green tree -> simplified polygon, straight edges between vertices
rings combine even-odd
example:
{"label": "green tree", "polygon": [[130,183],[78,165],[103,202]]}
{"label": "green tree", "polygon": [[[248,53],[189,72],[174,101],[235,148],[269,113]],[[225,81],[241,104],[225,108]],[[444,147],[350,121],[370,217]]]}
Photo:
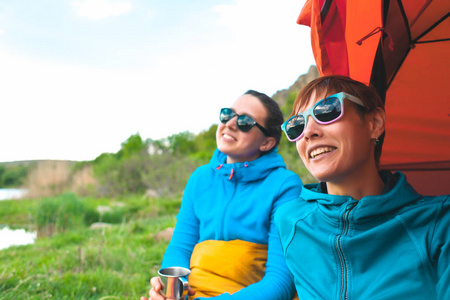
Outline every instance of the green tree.
{"label": "green tree", "polygon": [[113,196],[131,193],[131,194],[144,193],[148,186],[146,179],[146,174],[150,169],[148,146],[147,140],[144,142],[138,133],[131,136],[121,144],[121,149],[116,153],[103,153],[93,161],[93,168],[94,174],[101,186],[99,192],[103,195]]}
{"label": "green tree", "polygon": [[298,92],[294,91],[290,93],[287,95],[285,103],[282,107],[280,107],[282,111],[285,118],[286,120],[289,115],[290,115]]}
{"label": "green tree", "polygon": [[170,151],[175,155],[188,155],[196,151],[196,146],[194,141],[195,135],[192,133],[188,131],[184,131],[177,134],[174,134],[168,137],[169,147]]}
{"label": "green tree", "polygon": [[139,133],[130,136],[126,141],[121,144],[121,149],[119,152],[119,156],[124,157],[122,158],[127,158],[137,153],[147,152],[148,147],[147,143],[143,141]]}
{"label": "green tree", "polygon": [[214,123],[208,130],[200,132],[199,134],[195,136],[194,142],[196,151],[195,153],[191,154],[191,158],[192,157],[196,159],[200,159],[204,163],[208,162],[217,146],[216,139],[216,133],[218,125]]}
{"label": "green tree", "polygon": [[24,182],[27,177],[29,169],[27,166],[20,164],[21,165],[16,165],[10,166],[0,165],[0,187],[6,188],[11,187],[21,187],[24,183]]}
{"label": "green tree", "polygon": [[146,140],[146,144],[148,145],[149,153],[151,155],[158,154],[160,155],[164,153],[168,153],[169,151],[169,145],[167,139],[153,140],[149,138],[149,139]]}
{"label": "green tree", "polygon": [[4,187],[3,176],[6,171],[6,167],[4,165],[0,164],[0,187],[3,187],[3,185]]}
{"label": "green tree", "polygon": [[119,172],[120,162],[117,154],[111,153],[101,153],[93,162],[93,169],[94,175],[98,181],[100,185],[99,191],[98,192],[102,195],[114,195],[119,193],[121,182],[120,184]]}

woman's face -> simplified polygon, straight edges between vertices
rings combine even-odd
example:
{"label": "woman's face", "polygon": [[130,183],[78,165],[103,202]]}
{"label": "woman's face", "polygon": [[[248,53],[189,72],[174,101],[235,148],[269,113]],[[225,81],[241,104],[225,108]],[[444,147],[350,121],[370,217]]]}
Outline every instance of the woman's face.
{"label": "woman's face", "polygon": [[[324,125],[318,124],[310,115],[302,138],[296,142],[297,150],[305,166],[314,177],[320,181],[338,183],[347,180],[364,176],[365,172],[369,172],[376,168],[374,156],[374,144],[372,138],[371,125],[357,111],[355,103],[344,99],[344,114],[341,119],[329,124]],[[317,94],[314,92],[305,106],[300,108],[300,112],[307,110],[327,95],[323,94]]]}
{"label": "woman's face", "polygon": [[[266,143],[268,139],[274,139],[265,136],[257,126],[253,126],[249,132],[241,132],[236,126],[236,120],[237,116],[235,116],[225,124],[219,123],[216,133],[216,140],[218,149],[222,152],[227,155],[227,163],[242,162],[254,160],[258,158],[262,151],[271,150],[264,148],[269,146]],[[259,99],[251,95],[243,95],[237,99],[235,103],[231,107],[232,110],[239,115],[245,114],[249,116],[259,124],[265,128],[265,120],[267,115],[267,111]]]}

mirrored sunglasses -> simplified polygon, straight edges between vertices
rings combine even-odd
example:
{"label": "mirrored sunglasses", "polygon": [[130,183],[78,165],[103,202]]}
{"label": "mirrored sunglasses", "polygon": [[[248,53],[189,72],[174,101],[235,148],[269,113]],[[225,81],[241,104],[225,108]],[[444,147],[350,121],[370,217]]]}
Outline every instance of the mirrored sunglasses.
{"label": "mirrored sunglasses", "polygon": [[283,123],[281,127],[289,141],[293,142],[297,141],[303,137],[304,131],[307,125],[308,116],[312,116],[317,123],[322,124],[329,124],[338,120],[343,116],[344,110],[343,100],[346,99],[351,101],[361,106],[365,107],[364,103],[358,98],[344,92],[341,92],[325,98],[316,103],[314,106],[302,113],[293,116]]}
{"label": "mirrored sunglasses", "polygon": [[236,121],[236,126],[239,130],[243,132],[247,132],[251,130],[254,126],[256,126],[262,131],[264,135],[269,136],[269,135],[268,131],[249,116],[244,114],[240,115],[236,113],[230,108],[222,108],[220,112],[220,114],[219,119],[221,123],[225,124],[229,121],[236,116],[237,116]]}

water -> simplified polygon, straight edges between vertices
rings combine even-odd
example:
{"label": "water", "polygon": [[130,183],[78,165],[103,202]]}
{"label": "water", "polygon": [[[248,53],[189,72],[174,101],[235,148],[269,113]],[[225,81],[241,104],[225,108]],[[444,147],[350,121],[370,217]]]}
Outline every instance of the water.
{"label": "water", "polygon": [[28,191],[26,189],[12,188],[0,188],[0,200],[6,200],[19,199],[23,197],[27,194]]}
{"label": "water", "polygon": [[5,227],[1,229],[0,230],[0,250],[5,249],[11,246],[15,246],[31,244],[35,241],[37,237],[37,233],[35,232],[28,232],[24,230],[26,229],[17,229],[13,230],[8,228],[9,227]]}
{"label": "water", "polygon": [[[37,232],[28,232],[24,229],[11,229],[7,227],[1,228],[0,224],[0,250],[5,249],[11,246],[25,245],[34,243],[34,242],[37,237]],[[0,200],[7,200],[20,199],[26,195],[27,191],[26,189],[6,189],[0,188]]]}

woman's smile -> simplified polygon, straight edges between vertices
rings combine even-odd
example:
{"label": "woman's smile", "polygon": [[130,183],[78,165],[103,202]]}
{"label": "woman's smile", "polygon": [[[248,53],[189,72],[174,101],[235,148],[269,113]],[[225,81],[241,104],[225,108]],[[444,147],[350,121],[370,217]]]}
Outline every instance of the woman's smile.
{"label": "woman's smile", "polygon": [[225,132],[222,136],[222,138],[226,141],[236,141],[236,138],[226,133]]}
{"label": "woman's smile", "polygon": [[327,146],[323,147],[319,147],[310,151],[309,157],[312,159],[318,158],[319,157],[327,153],[329,153],[334,151],[338,148],[335,147]]}

